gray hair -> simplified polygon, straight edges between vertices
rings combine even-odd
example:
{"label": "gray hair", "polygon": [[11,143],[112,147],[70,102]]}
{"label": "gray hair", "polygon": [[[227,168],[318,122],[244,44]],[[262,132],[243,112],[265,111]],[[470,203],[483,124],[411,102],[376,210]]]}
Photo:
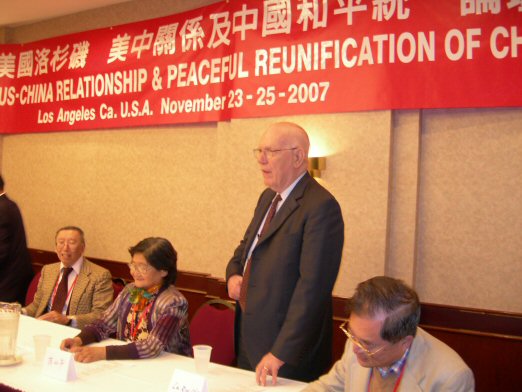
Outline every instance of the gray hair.
{"label": "gray hair", "polygon": [[64,226],[56,231],[55,238],[55,243],[58,236],[58,235],[61,231],[65,231],[70,230],[78,232],[80,235],[81,242],[85,245],[85,237],[84,233],[82,229],[76,226]]}
{"label": "gray hair", "polygon": [[382,312],[387,315],[380,333],[381,338],[392,343],[396,343],[407,336],[415,336],[420,317],[420,302],[416,292],[402,281],[394,278],[383,276],[377,276],[361,283],[357,287],[354,295],[349,301],[348,310],[357,315],[373,317]]}

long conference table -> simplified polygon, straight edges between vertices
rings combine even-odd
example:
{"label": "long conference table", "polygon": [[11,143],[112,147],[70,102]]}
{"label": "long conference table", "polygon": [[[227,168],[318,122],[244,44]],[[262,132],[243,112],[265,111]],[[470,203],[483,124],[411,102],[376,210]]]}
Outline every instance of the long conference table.
{"label": "long conference table", "polygon": [[[75,336],[79,331],[73,328],[35,319],[22,315],[20,319],[17,343],[17,355],[22,357],[22,361],[16,365],[0,366],[0,383],[16,389],[28,392],[39,391],[72,391],[76,392],[87,391],[167,391],[175,369],[195,373],[194,359],[169,353],[162,353],[159,357],[151,359],[100,361],[86,364],[75,362],[77,378],[72,381],[62,381],[44,374],[43,365],[36,362],[34,351],[33,335],[46,334],[51,336],[51,347],[58,348],[64,338]],[[276,386],[268,385],[264,387],[256,385],[254,372],[216,364],[211,362],[206,376],[209,392],[226,391],[231,392],[268,391],[278,392],[302,390],[307,384],[301,382],[279,378]],[[95,345],[124,344],[120,341],[109,339]]]}

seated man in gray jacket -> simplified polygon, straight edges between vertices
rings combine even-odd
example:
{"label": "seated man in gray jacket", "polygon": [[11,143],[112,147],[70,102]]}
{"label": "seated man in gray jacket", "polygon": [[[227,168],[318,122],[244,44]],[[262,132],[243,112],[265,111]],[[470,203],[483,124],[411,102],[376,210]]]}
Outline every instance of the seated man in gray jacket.
{"label": "seated man in gray jacket", "polygon": [[304,391],[343,391],[347,392],[386,391],[419,391],[470,392],[474,391],[474,380],[472,372],[455,351],[445,344],[418,327],[420,316],[420,304],[416,292],[399,280],[380,275],[359,284],[349,303],[350,318],[340,327],[348,337],[343,356],[328,373],[309,385]]}
{"label": "seated man in gray jacket", "polygon": [[109,271],[89,261],[83,257],[85,246],[84,232],[79,228],[74,226],[67,226],[58,230],[55,237],[56,251],[60,262],[46,265],[42,268],[37,290],[32,303],[22,309],[22,313],[45,320],[65,325],[81,328],[95,320],[113,301],[113,292],[111,276]]}

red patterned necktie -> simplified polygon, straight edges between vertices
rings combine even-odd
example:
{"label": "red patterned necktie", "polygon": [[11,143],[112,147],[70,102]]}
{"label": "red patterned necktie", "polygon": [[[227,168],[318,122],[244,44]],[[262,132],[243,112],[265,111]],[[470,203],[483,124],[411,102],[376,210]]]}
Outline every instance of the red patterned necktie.
{"label": "red patterned necktie", "polygon": [[[242,281],[241,285],[239,303],[243,312],[246,307],[246,301],[248,284],[250,276],[251,260],[249,258],[244,272]],[[269,211],[265,220],[263,227],[260,232],[258,240],[265,234],[268,229],[269,225],[275,214],[277,210],[277,206],[282,197],[278,194],[272,203]]]}
{"label": "red patterned necktie", "polygon": [[62,278],[57,288],[52,306],[51,311],[56,311],[62,313],[67,298],[68,292],[68,277],[71,272],[74,269],[70,267],[63,268]]}

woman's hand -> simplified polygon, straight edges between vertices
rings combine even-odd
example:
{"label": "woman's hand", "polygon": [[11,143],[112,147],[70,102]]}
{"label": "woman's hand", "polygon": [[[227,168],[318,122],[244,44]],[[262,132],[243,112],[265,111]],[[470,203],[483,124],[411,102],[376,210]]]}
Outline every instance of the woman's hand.
{"label": "woman's hand", "polygon": [[80,362],[86,363],[93,362],[106,359],[106,347],[83,347],[75,346],[70,349],[70,352],[74,353],[74,357],[75,361]]}
{"label": "woman's hand", "polygon": [[81,338],[77,337],[73,337],[75,338],[68,338],[63,340],[60,345],[60,349],[64,351],[69,351],[74,347],[79,347],[83,345]]}

